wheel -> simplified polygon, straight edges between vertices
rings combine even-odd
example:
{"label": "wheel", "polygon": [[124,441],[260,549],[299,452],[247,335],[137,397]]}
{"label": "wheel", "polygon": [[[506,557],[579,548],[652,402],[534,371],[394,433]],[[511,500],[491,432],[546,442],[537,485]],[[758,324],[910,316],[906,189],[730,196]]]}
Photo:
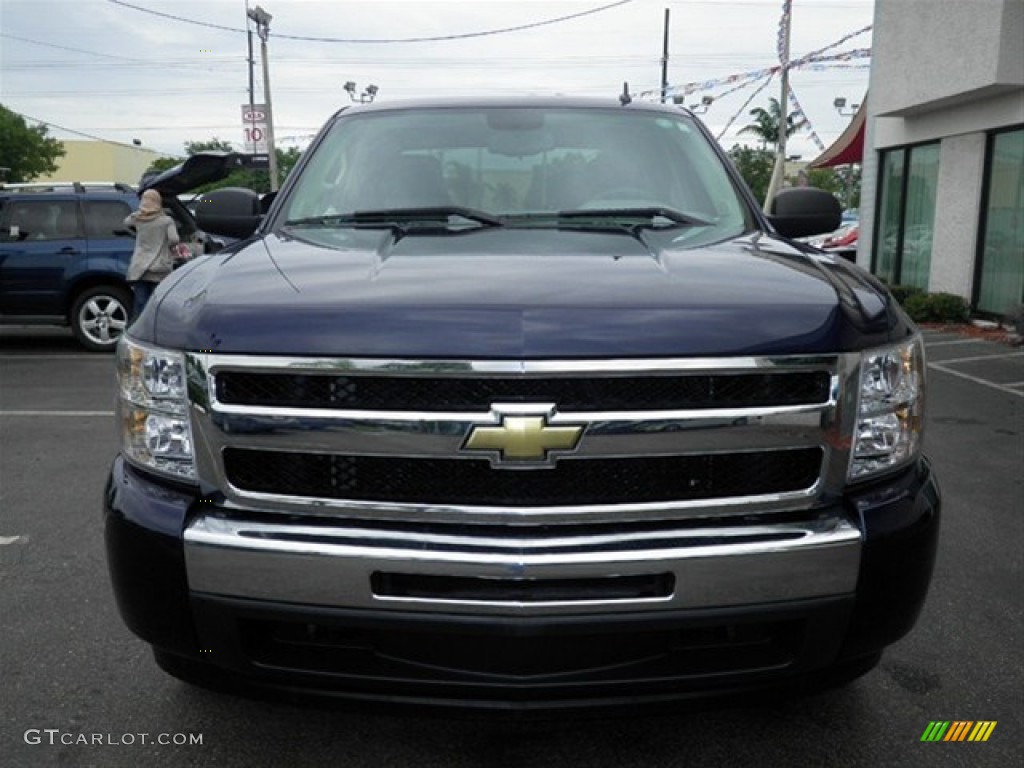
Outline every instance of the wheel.
{"label": "wheel", "polygon": [[112,351],[128,325],[131,296],[127,287],[112,285],[103,285],[89,288],[82,292],[74,301],[70,315],[71,327],[78,342],[89,351],[98,352]]}

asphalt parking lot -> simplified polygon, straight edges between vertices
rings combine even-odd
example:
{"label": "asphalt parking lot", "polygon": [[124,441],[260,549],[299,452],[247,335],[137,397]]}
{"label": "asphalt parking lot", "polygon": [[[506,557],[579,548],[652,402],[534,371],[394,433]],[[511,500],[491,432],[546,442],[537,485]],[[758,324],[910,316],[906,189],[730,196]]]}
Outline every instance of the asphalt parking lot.
{"label": "asphalt parking lot", "polygon": [[[1021,349],[940,332],[927,332],[930,383],[927,446],[943,488],[945,505],[940,552],[931,594],[915,631],[888,651],[879,667],[847,688],[776,703],[647,714],[541,719],[473,719],[350,708],[341,710],[244,699],[190,688],[160,673],[145,647],[121,623],[109,589],[102,543],[101,496],[106,470],[116,450],[112,415],[113,381],[111,357],[82,353],[63,330],[0,328],[0,766],[334,765],[339,766],[660,766],[1009,766],[1022,761],[1024,629],[1022,562],[1024,552],[1024,353]],[[923,731],[934,720],[989,720],[998,723],[986,743],[921,743]]]}

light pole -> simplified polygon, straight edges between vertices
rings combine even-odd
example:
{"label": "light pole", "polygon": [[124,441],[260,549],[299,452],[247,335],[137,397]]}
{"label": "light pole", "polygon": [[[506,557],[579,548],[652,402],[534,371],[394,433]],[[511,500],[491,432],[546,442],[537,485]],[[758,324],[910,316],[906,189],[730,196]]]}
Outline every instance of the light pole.
{"label": "light pole", "polygon": [[274,141],[274,118],[271,97],[267,43],[272,16],[260,7],[260,5],[247,10],[247,15],[256,25],[258,35],[261,41],[261,52],[264,86],[264,96],[267,115],[267,142],[269,166],[270,186],[271,192],[278,191],[278,173],[276,151]]}
{"label": "light pole", "polygon": [[694,104],[689,107],[690,111],[696,114],[705,114],[714,101],[714,97],[709,95],[704,95],[699,104]]}
{"label": "light pole", "polygon": [[779,121],[777,139],[777,152],[773,170],[763,207],[764,213],[770,213],[772,200],[775,195],[783,186],[785,171],[786,145],[788,130],[787,111],[788,105],[790,56],[791,20],[786,17],[781,41],[780,52],[781,78],[781,92],[779,102]]}
{"label": "light pole", "polygon": [[846,111],[847,101],[846,97],[835,97],[833,104],[839,114],[845,116],[854,116],[859,109],[860,104],[851,104],[849,110]]}
{"label": "light pole", "polygon": [[[851,163],[841,167],[837,172],[842,183],[843,195],[843,207],[847,208],[852,206],[854,180],[855,170],[853,166],[856,165]],[[835,98],[833,104],[834,107],[840,115],[850,117],[855,116],[859,110],[861,105],[857,103],[850,104],[847,110],[847,98],[839,96]]]}
{"label": "light pole", "polygon": [[342,87],[349,95],[353,102],[364,103],[372,103],[379,90],[378,86],[371,84],[367,85],[363,92],[357,95],[357,84],[353,81],[347,81]]}

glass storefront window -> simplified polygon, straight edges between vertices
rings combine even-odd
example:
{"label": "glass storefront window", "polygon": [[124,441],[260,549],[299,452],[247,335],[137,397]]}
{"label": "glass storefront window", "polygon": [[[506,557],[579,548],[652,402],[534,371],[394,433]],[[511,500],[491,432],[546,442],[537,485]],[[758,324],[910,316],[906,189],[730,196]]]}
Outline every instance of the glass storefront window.
{"label": "glass storefront window", "polygon": [[879,227],[876,239],[874,273],[890,284],[911,285],[927,290],[930,271],[940,148],[936,143],[885,152],[882,159],[881,194],[879,200]]}
{"label": "glass storefront window", "polygon": [[900,225],[902,216],[903,171],[906,153],[903,149],[884,153],[882,160],[882,179],[879,209],[880,213],[876,252],[875,274],[890,284],[895,284]]}
{"label": "glass storefront window", "polygon": [[940,148],[937,143],[913,148],[910,154],[902,243],[899,280],[901,284],[914,286],[926,290],[928,289],[934,226]]}
{"label": "glass storefront window", "polygon": [[987,186],[985,192],[984,225],[981,241],[980,262],[980,280],[977,281],[976,304],[978,310],[1003,315],[1011,314],[1019,305],[1024,304],[1024,128],[996,134],[990,138],[989,165],[986,171]]}

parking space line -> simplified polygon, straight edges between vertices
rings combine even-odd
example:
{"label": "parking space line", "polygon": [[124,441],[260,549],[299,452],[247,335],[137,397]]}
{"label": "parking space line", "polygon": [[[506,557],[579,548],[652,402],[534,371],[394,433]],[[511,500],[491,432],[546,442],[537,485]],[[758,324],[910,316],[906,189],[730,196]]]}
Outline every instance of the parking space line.
{"label": "parking space line", "polygon": [[8,411],[0,410],[0,417],[57,417],[61,416],[78,417],[110,417],[114,416],[114,411],[69,411],[65,410],[57,411],[34,410],[14,411]]}
{"label": "parking space line", "polygon": [[979,339],[963,339],[932,342],[927,341],[929,340],[925,336],[925,343],[926,347],[930,348],[934,347],[947,346],[979,343]]}
{"label": "parking space line", "polygon": [[937,363],[929,363],[928,367],[975,383],[990,387],[1003,392],[1012,394],[1020,397],[1024,397],[1024,391],[1018,391],[1007,386],[996,383],[955,370],[948,368],[943,364]]}
{"label": "parking space line", "polygon": [[66,355],[52,354],[0,354],[0,360],[92,360],[105,361],[112,364],[111,358],[100,355],[80,354],[70,354]]}
{"label": "parking space line", "polygon": [[983,355],[945,360],[939,361],[943,364],[949,364],[971,362],[998,359],[1004,359],[1020,357],[1024,356],[1024,352],[1014,352],[1010,353],[987,355]]}

